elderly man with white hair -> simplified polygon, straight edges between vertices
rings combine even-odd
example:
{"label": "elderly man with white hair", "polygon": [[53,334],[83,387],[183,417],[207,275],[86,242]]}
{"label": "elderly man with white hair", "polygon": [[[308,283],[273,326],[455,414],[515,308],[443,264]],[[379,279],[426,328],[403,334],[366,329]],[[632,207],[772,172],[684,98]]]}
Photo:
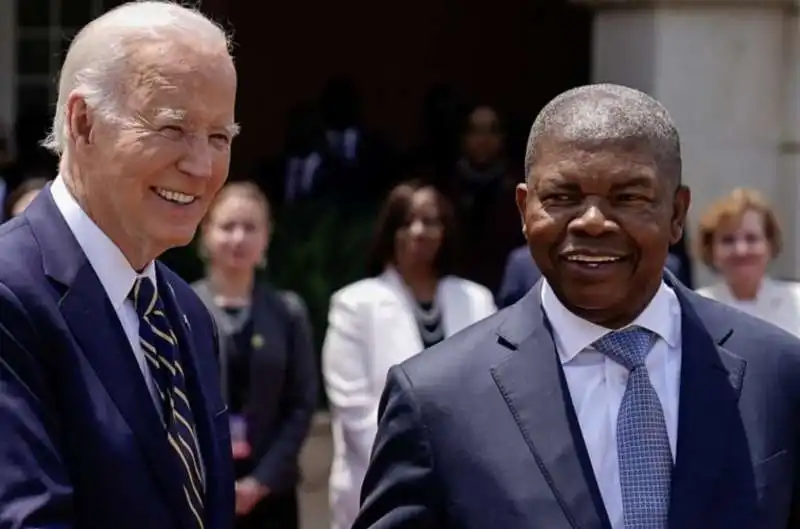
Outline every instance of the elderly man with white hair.
{"label": "elderly man with white hair", "polygon": [[[229,529],[234,518],[234,487],[227,411],[220,395],[216,362],[216,333],[209,315],[187,284],[155,259],[167,249],[189,243],[211,200],[227,179],[231,142],[237,131],[234,117],[236,74],[226,33],[199,12],[172,3],[145,1],[122,5],[86,25],[71,44],[62,69],[53,129],[45,144],[60,155],[59,175],[22,214],[0,228],[0,529]],[[237,484],[237,510],[245,511],[267,492],[252,480]]]}

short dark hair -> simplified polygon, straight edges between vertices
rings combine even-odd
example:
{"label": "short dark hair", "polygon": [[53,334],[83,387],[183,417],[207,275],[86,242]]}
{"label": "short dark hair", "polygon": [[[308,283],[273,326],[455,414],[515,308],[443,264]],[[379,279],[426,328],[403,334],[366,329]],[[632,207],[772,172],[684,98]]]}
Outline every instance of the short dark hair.
{"label": "short dark hair", "polygon": [[628,87],[611,84],[594,84],[572,89],[561,94],[546,105],[537,117],[530,131],[525,158],[525,172],[528,177],[537,158],[542,141],[548,138],[581,144],[632,143],[645,146],[654,156],[660,174],[671,179],[676,187],[681,183],[682,162],[679,131],[664,106],[649,95]]}
{"label": "short dark hair", "polygon": [[457,244],[456,220],[454,208],[450,200],[425,177],[419,177],[399,184],[392,189],[385,200],[376,220],[371,249],[367,259],[367,272],[369,276],[376,276],[381,274],[389,264],[393,262],[395,255],[395,240],[397,232],[407,221],[414,194],[421,190],[430,190],[434,192],[443,228],[443,240],[435,261],[435,272],[441,277],[455,273],[457,264]]}

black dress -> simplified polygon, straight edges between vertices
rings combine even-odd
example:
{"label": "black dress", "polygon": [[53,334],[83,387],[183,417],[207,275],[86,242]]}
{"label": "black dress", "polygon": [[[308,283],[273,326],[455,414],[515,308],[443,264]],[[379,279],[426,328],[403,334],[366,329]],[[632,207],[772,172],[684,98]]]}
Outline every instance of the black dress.
{"label": "black dress", "polygon": [[[223,309],[229,319],[228,323],[233,331],[231,335],[231,344],[224,368],[227,378],[228,404],[231,415],[242,415],[250,387],[251,375],[250,365],[253,352],[253,321],[248,308],[240,309],[227,309]],[[249,514],[236,518],[235,529],[297,529],[299,525],[298,518],[298,504],[296,491],[293,490],[272,494],[257,504]],[[250,458],[236,460],[234,464],[235,476],[237,480],[250,476],[257,462]]]}

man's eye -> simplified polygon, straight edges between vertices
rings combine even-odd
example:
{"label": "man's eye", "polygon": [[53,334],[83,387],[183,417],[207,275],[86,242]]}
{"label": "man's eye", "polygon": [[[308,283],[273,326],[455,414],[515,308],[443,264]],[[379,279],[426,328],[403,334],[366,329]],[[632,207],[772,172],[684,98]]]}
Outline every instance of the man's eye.
{"label": "man's eye", "polygon": [[571,195],[563,193],[556,193],[550,194],[545,196],[544,201],[552,203],[567,203],[575,200],[575,198]]}
{"label": "man's eye", "polygon": [[619,202],[638,202],[645,201],[648,199],[642,195],[638,194],[629,193],[625,193],[616,196],[616,200]]}
{"label": "man's eye", "polygon": [[230,144],[230,138],[228,135],[224,134],[213,134],[209,137],[216,143],[223,144],[225,145]]}
{"label": "man's eye", "polygon": [[173,139],[177,138],[182,134],[183,130],[179,126],[175,125],[170,125],[161,127],[160,132],[164,135]]}

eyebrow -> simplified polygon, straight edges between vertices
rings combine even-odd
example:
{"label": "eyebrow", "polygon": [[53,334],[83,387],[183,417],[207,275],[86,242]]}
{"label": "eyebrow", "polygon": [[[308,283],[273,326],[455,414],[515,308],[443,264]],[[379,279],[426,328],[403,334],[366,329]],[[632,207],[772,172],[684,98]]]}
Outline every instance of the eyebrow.
{"label": "eyebrow", "polygon": [[166,120],[181,121],[186,119],[187,112],[183,110],[179,110],[171,108],[160,108],[154,113],[154,117],[159,120]]}
{"label": "eyebrow", "polygon": [[612,189],[619,189],[637,187],[641,187],[652,188],[655,182],[653,178],[645,176],[636,176],[625,182],[622,182],[612,185]]}
{"label": "eyebrow", "polygon": [[[187,111],[171,108],[159,108],[154,115],[157,120],[183,121],[187,118]],[[219,128],[224,129],[229,136],[233,138],[239,134],[241,130],[240,124],[233,122]]]}

